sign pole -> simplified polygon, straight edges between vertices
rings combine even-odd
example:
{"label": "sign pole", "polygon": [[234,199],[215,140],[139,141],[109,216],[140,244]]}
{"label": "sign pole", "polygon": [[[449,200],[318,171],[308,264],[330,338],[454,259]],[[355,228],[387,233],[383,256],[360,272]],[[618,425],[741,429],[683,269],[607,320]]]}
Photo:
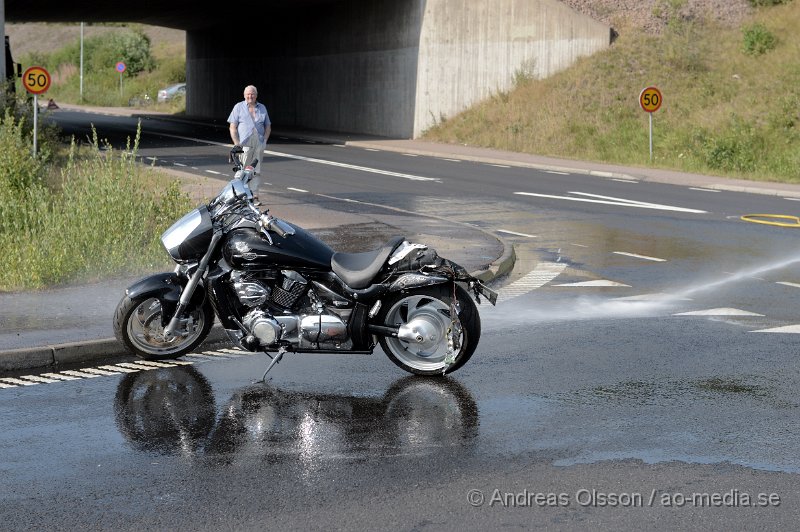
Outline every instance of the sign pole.
{"label": "sign pole", "polygon": [[126,70],[126,66],[124,62],[121,61],[116,64],[115,69],[119,72],[120,80],[120,95],[122,98],[123,94],[123,74]]}
{"label": "sign pole", "polygon": [[37,128],[38,120],[38,94],[34,94],[33,97],[33,158],[35,159],[37,156],[37,136],[38,126]]}
{"label": "sign pole", "polygon": [[649,117],[649,149],[650,161],[652,164],[653,158],[653,113],[648,113]]}

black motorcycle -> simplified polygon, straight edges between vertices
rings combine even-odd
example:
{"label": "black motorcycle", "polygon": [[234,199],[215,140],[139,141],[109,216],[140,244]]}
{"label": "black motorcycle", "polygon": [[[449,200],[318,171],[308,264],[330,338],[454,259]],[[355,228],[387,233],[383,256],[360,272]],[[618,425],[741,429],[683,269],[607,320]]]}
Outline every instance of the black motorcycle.
{"label": "black motorcycle", "polygon": [[479,312],[468,291],[479,304],[481,295],[495,305],[497,294],[457,264],[440,256],[432,249],[397,236],[378,249],[360,253],[338,253],[300,227],[260,211],[248,185],[254,169],[240,163],[241,147],[231,151],[235,176],[211,202],[191,211],[162,234],[161,241],[177,266],[173,272],[148,276],[129,287],[118,305],[114,317],[115,336],[137,356],[150,360],[177,358],[194,350],[208,335],[216,315],[233,343],[244,349],[264,352],[273,358],[265,374],[288,352],[371,354],[378,343],[393,362],[408,372],[423,375],[442,375],[456,370],[468,361],[477,347],[481,332]]}

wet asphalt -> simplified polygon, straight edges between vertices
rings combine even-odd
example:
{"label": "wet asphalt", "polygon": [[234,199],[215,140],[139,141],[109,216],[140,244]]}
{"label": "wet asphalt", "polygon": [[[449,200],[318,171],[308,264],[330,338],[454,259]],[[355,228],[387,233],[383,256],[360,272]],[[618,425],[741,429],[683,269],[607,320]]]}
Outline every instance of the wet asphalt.
{"label": "wet asphalt", "polygon": [[[215,353],[186,358],[187,365],[126,371],[121,364],[105,374],[1,390],[3,473],[8,488],[0,494],[4,526],[11,530],[36,528],[141,530],[324,529],[483,530],[501,528],[684,530],[786,529],[800,517],[797,495],[797,380],[794,335],[752,335],[755,324],[775,317],[698,320],[674,315],[680,311],[723,305],[738,297],[768,314],[785,269],[777,268],[781,276],[759,280],[743,274],[741,284],[719,284],[693,301],[620,310],[622,303],[605,297],[568,298],[561,288],[548,286],[493,307],[480,307],[483,330],[479,351],[467,365],[445,380],[408,377],[378,351],[374,356],[286,356],[266,384],[257,381],[267,364],[266,356],[235,354],[214,345]],[[585,280],[584,260],[594,265],[594,273],[629,282],[678,292],[703,275],[744,267],[754,258],[772,257],[776,250],[751,226],[752,257],[743,257],[716,224],[698,234],[699,225],[685,224],[683,234],[659,234],[659,219],[635,227],[622,217],[616,230],[593,229],[591,215],[567,227],[550,213],[538,212],[541,239],[517,258],[529,272],[541,260],[563,260],[568,267],[560,281]],[[376,246],[399,230],[463,258],[469,270],[484,268],[521,239],[493,237],[474,227],[378,207],[317,200],[313,206],[288,193],[275,196],[272,213],[307,226],[338,249],[353,251]],[[87,332],[68,315],[111,316],[100,305],[115,305],[118,298],[106,284],[94,287],[98,309],[87,309],[73,301],[84,287],[56,289],[39,309],[54,330],[64,322],[63,338]],[[644,252],[673,258],[671,272],[653,277],[650,266],[606,253],[636,242]],[[561,232],[582,236],[581,246],[564,252]],[[717,244],[696,256],[693,238]],[[36,295],[14,294],[23,306],[32,306]],[[719,271],[697,271],[700,264]]]}

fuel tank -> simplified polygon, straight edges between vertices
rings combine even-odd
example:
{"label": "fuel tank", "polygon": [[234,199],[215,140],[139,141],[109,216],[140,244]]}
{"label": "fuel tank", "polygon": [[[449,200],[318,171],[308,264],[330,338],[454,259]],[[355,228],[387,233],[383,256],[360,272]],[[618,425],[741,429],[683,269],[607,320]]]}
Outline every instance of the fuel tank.
{"label": "fuel tank", "polygon": [[334,251],[323,242],[300,227],[290,223],[296,234],[283,238],[274,233],[270,233],[273,245],[255,229],[245,228],[237,229],[228,233],[223,248],[223,255],[225,259],[233,268],[241,270],[261,270],[267,268],[284,268],[288,269],[311,268],[331,271],[331,258]]}

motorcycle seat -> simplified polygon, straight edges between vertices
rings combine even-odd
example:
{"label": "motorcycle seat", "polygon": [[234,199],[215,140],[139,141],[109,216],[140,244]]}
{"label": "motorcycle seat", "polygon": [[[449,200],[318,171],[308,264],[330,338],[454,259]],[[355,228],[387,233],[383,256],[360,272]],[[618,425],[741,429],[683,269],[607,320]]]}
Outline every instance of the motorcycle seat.
{"label": "motorcycle seat", "polygon": [[344,253],[338,252],[334,253],[331,259],[332,271],[350,287],[356,289],[360,289],[368,287],[374,278],[386,262],[391,253],[404,241],[404,237],[397,236],[378,249],[366,252],[354,253]]}

